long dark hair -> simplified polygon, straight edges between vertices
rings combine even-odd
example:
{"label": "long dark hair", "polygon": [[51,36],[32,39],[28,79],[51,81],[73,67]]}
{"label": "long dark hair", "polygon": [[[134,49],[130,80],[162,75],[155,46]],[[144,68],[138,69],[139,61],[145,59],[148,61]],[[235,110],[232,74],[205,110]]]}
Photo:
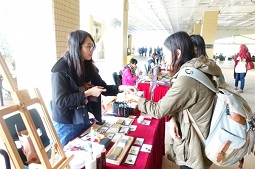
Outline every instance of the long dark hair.
{"label": "long dark hair", "polygon": [[200,57],[202,55],[208,57],[207,53],[206,52],[205,42],[202,36],[198,35],[192,35],[190,36],[194,46],[197,48],[197,56],[195,57]]}
{"label": "long dark hair", "polygon": [[[181,32],[177,32],[171,35],[165,40],[164,45],[167,49],[171,51],[172,55],[172,62],[170,66],[171,68],[171,73],[172,75],[178,72],[181,66],[188,61],[194,58],[195,56],[194,51],[194,47],[190,37],[186,32],[180,31]],[[180,57],[176,57],[178,56],[177,50],[179,49],[181,52],[181,53]]]}
{"label": "long dark hair", "polygon": [[94,76],[96,72],[96,68],[92,59],[87,61],[83,61],[82,57],[81,52],[82,45],[87,37],[89,37],[92,41],[95,47],[95,43],[94,40],[91,35],[87,32],[82,30],[77,30],[72,32],[71,32],[68,37],[68,50],[64,56],[64,57],[67,61],[68,65],[70,68],[74,78],[78,86],[81,86],[90,81],[93,76]]}
{"label": "long dark hair", "polygon": [[138,61],[136,59],[132,58],[132,60],[131,58],[129,64],[138,64]]}

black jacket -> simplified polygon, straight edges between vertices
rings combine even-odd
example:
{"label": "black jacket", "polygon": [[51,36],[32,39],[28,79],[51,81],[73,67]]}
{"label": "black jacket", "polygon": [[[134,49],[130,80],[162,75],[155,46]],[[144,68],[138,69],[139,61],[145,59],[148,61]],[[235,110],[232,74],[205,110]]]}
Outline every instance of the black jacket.
{"label": "black jacket", "polygon": [[[74,81],[72,75],[70,71],[67,63],[65,59],[61,57],[56,63],[53,67],[51,71],[52,73],[51,77],[52,85],[52,119],[57,122],[67,124],[78,124],[82,123],[86,124],[89,123],[89,119],[87,111],[88,111],[88,107],[85,103],[84,95],[83,91],[80,91],[78,87]],[[107,85],[102,79],[100,75],[98,73],[91,79],[91,83],[96,86],[102,86],[108,90],[102,94],[107,96],[114,95],[118,93],[118,85]],[[100,110],[100,116],[101,114],[101,103],[99,108],[99,103],[95,104],[94,109]]]}

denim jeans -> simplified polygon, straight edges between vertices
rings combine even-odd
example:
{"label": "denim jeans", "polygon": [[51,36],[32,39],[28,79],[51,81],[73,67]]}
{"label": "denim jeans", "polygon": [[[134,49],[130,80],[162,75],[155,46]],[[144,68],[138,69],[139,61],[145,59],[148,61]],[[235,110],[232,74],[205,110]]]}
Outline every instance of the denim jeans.
{"label": "denim jeans", "polygon": [[240,89],[243,90],[244,88],[245,83],[245,79],[246,73],[236,73],[235,76],[235,87],[238,87],[238,83],[240,79],[241,83]]}
{"label": "denim jeans", "polygon": [[62,145],[63,146],[64,146],[70,141],[77,137],[91,125],[87,123],[81,124],[64,124],[56,122],[53,120],[52,119],[53,124],[59,138]]}

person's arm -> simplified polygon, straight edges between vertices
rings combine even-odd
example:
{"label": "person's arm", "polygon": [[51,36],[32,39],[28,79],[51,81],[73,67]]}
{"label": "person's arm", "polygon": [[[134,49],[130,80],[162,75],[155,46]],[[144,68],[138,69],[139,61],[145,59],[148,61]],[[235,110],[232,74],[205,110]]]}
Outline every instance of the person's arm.
{"label": "person's arm", "polygon": [[119,85],[118,88],[119,92],[133,93],[136,93],[137,91],[137,89],[133,86],[123,85]]}
{"label": "person's arm", "polygon": [[176,117],[173,116],[173,118],[172,116],[169,122],[170,124],[169,128],[170,126],[169,131],[171,136],[175,141],[180,142],[182,138],[182,135],[180,125],[179,125],[177,120]]}
{"label": "person's arm", "polygon": [[105,96],[116,96],[117,94],[118,92],[119,94],[118,85],[107,85],[105,82],[98,73],[97,73],[93,79],[92,78],[91,83],[95,86],[101,86],[105,88],[106,90],[107,91],[101,93]]}
{"label": "person's arm", "polygon": [[247,53],[246,62],[251,62],[252,61],[251,57],[250,52]]}
{"label": "person's arm", "polygon": [[140,68],[138,67],[137,67],[135,72],[136,72],[137,77],[138,76],[142,75],[142,72]]}
{"label": "person's arm", "polygon": [[[138,96],[137,95],[133,95],[127,96],[131,99],[135,99],[138,103],[138,109],[142,112],[156,118],[161,118],[168,115],[173,115],[173,114],[190,107],[196,103],[200,92],[200,89],[197,81],[189,77],[179,77],[180,80],[176,80],[172,87],[168,90],[164,97],[161,98],[158,102],[154,102]],[[190,85],[185,85],[188,84]]]}
{"label": "person's arm", "polygon": [[105,90],[104,87],[100,86],[95,86],[89,89],[84,92],[84,96],[85,98],[89,96],[92,96],[99,97],[102,92],[106,92],[106,88]]}
{"label": "person's arm", "polygon": [[107,90],[106,91],[101,93],[105,96],[116,96],[118,93],[123,92],[128,92],[128,93],[132,92],[136,92],[136,90],[133,86],[119,85],[107,85],[102,79],[100,75],[98,74],[97,73],[95,77],[92,81],[92,84],[95,85],[105,87],[103,88]]}

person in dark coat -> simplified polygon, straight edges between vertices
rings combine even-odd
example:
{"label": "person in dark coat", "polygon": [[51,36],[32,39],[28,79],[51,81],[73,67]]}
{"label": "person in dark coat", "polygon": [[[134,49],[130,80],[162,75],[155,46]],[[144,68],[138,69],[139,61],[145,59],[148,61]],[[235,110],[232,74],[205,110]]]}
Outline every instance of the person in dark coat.
{"label": "person in dark coat", "polygon": [[68,49],[64,56],[59,59],[51,69],[52,75],[51,74],[52,92],[52,121],[61,143],[64,146],[71,140],[78,136],[91,125],[88,113],[89,109],[95,117],[101,119],[101,106],[100,95],[113,96],[120,92],[124,91],[131,92],[135,91],[135,88],[131,86],[121,85],[107,85],[99,75],[97,67],[93,64],[92,56],[95,49],[95,43],[92,37],[88,32],[81,30],[77,30],[70,33],[68,39]]}
{"label": "person in dark coat", "polygon": [[144,50],[145,58],[147,54],[147,47],[145,47]]}
{"label": "person in dark coat", "polygon": [[148,72],[150,72],[151,68],[155,66],[156,65],[156,61],[157,55],[156,53],[153,53],[151,57],[147,60],[148,64]]}

